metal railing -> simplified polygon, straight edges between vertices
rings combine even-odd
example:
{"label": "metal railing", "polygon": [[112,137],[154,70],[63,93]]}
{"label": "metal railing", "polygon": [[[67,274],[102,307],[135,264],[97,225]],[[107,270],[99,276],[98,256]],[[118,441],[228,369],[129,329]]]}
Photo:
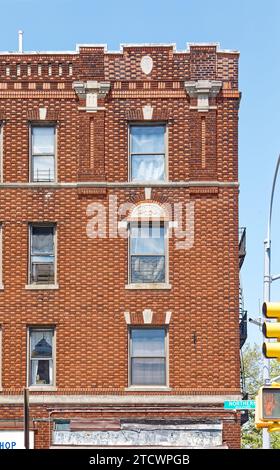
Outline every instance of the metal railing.
{"label": "metal railing", "polygon": [[240,339],[240,348],[242,348],[246,341],[247,337],[247,311],[243,310],[240,313],[239,321]]}
{"label": "metal railing", "polygon": [[241,285],[240,283],[239,290],[239,320],[240,340],[240,349],[242,348],[246,341],[247,337],[247,312],[244,308],[244,303],[243,290]]}
{"label": "metal railing", "polygon": [[50,168],[46,170],[40,170],[34,171],[33,176],[33,180],[34,182],[43,181],[49,182],[54,180],[54,174],[53,169]]}
{"label": "metal railing", "polygon": [[239,270],[242,266],[246,255],[246,228],[244,227],[240,227],[239,230]]}

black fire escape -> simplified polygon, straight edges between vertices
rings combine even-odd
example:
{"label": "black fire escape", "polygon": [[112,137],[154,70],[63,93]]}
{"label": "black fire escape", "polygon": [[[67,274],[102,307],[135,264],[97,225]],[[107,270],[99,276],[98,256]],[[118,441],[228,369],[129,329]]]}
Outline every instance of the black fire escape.
{"label": "black fire escape", "polygon": [[[244,305],[243,292],[242,287],[240,281],[239,292],[239,315],[240,337],[240,348],[242,348],[247,338],[247,311],[244,310]],[[239,271],[243,264],[246,254],[246,228],[243,227],[239,229]]]}
{"label": "black fire escape", "polygon": [[[240,341],[240,353],[241,375],[240,373],[241,389],[243,399],[247,399],[248,395],[246,391],[245,377],[244,370],[242,352],[242,348],[246,342],[247,336],[247,312],[244,308],[244,301],[242,285],[240,279],[239,290],[239,319]],[[246,228],[243,227],[239,229],[239,271],[243,264],[246,254]],[[242,413],[241,420],[241,424],[244,424],[248,419],[248,411]]]}

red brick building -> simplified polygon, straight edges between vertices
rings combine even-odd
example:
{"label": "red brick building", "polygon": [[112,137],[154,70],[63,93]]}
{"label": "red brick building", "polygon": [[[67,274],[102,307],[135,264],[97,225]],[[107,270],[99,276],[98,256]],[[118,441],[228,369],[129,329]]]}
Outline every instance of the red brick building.
{"label": "red brick building", "polygon": [[20,432],[23,425],[23,389],[28,386],[30,391],[30,424],[36,448],[60,446],[119,446],[240,447],[240,413],[224,410],[224,401],[241,398],[240,384],[238,190],[238,52],[219,50],[216,45],[190,45],[187,51],[177,52],[173,45],[124,45],[120,52],[111,52],[101,45],[80,45],[75,52],[0,53],[1,197],[0,213],[2,248],[2,281],[0,295],[1,357],[0,442],[7,440],[8,432]]}

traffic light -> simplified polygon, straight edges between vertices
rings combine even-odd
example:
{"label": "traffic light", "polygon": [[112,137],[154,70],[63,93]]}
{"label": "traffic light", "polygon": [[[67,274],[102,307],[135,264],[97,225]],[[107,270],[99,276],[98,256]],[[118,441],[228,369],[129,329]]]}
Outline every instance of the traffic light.
{"label": "traffic light", "polygon": [[280,383],[274,383],[270,386],[265,386],[261,387],[256,398],[255,423],[256,428],[267,428],[271,432],[280,430]]}
{"label": "traffic light", "polygon": [[278,341],[270,342],[263,342],[263,353],[265,357],[270,358],[277,358],[280,362],[280,302],[265,302],[263,305],[263,315],[268,318],[274,318],[278,320],[275,322],[264,322],[262,329],[263,333],[266,338],[274,338]]}

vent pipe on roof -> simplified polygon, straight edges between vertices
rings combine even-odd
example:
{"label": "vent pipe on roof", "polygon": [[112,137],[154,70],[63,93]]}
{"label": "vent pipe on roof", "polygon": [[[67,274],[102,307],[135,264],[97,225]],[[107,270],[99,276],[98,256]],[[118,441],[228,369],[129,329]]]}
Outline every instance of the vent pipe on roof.
{"label": "vent pipe on roof", "polygon": [[23,53],[23,32],[24,31],[20,30],[18,32],[18,51],[19,53]]}

